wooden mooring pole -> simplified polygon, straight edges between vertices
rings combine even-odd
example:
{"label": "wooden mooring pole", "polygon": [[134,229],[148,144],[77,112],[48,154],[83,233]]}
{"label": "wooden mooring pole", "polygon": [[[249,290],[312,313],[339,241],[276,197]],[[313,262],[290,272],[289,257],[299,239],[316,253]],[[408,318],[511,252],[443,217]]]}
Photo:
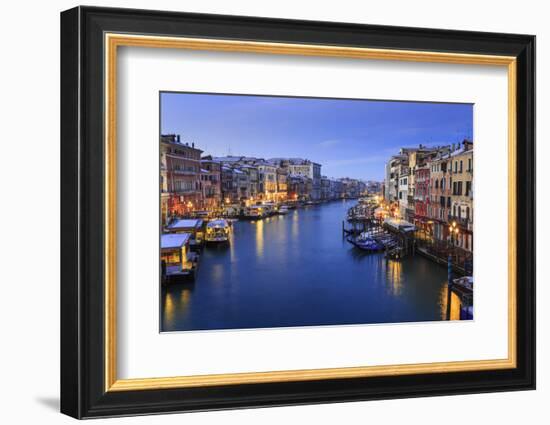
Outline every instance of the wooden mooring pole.
{"label": "wooden mooring pole", "polygon": [[451,311],[452,289],[452,258],[450,254],[448,257],[448,278],[447,295],[447,299],[446,320],[450,320]]}

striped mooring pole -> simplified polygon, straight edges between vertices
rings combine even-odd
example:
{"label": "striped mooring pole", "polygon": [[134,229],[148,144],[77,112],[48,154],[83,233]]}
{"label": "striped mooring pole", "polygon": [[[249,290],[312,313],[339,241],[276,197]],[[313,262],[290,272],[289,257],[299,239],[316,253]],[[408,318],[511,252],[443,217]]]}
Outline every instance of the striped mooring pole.
{"label": "striped mooring pole", "polygon": [[450,254],[448,257],[448,284],[450,287],[452,280],[452,258]]}

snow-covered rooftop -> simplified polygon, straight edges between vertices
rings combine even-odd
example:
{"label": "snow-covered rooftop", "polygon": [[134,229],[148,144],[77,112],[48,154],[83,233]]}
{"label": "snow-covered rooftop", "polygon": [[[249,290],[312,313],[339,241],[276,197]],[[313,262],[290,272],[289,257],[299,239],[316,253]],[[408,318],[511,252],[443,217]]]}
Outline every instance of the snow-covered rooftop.
{"label": "snow-covered rooftop", "polygon": [[190,240],[191,234],[189,233],[177,233],[173,234],[161,234],[161,249],[181,248],[185,244]]}
{"label": "snow-covered rooftop", "polygon": [[178,219],[171,223],[168,227],[169,229],[188,228],[194,228],[198,227],[202,224],[202,220],[198,219]]}

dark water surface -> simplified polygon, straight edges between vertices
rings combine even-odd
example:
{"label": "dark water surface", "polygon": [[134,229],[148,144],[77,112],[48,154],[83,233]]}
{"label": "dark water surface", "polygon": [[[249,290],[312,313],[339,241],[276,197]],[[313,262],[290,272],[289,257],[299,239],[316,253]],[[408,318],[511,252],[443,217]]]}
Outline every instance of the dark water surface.
{"label": "dark water surface", "polygon": [[[203,252],[197,279],[194,284],[179,284],[163,289],[161,301],[163,331],[201,330],[401,322],[442,320],[446,315],[446,269],[418,255],[399,261],[386,260],[382,254],[366,254],[353,247],[342,237],[341,226],[346,212],[355,202],[338,201],[332,203],[291,211],[285,216],[276,216],[254,222],[242,221],[235,223],[230,244],[226,246],[207,246]],[[458,303],[453,298],[451,319],[457,315]]]}

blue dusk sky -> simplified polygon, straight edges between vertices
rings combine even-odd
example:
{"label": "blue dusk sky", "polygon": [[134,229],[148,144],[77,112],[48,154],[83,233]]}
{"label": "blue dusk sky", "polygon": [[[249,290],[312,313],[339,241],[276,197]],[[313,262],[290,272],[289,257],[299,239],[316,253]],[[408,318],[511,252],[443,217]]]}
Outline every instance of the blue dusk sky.
{"label": "blue dusk sky", "polygon": [[161,134],[180,134],[182,141],[191,142],[204,151],[203,155],[224,156],[229,154],[264,158],[281,157],[302,157],[322,164],[322,174],[333,178],[346,177],[382,181],[384,177],[384,164],[391,155],[398,153],[399,148],[423,145],[432,146],[459,142],[466,138],[472,138],[473,108],[472,104],[461,104],[306,98],[177,93],[161,93]]}

